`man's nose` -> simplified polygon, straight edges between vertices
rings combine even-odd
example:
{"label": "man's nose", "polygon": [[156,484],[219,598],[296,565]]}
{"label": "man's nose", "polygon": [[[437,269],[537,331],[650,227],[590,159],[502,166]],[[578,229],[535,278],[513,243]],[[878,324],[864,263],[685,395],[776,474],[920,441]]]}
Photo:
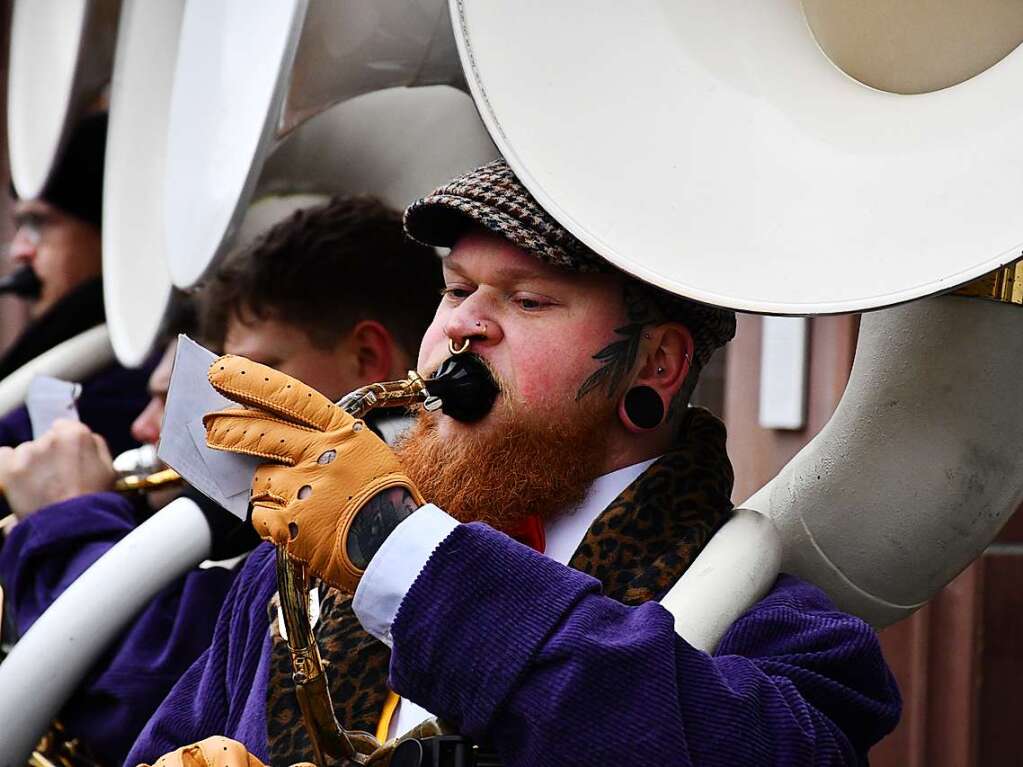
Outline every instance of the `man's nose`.
{"label": "man's nose", "polygon": [[154,397],[131,425],[131,434],[135,440],[144,444],[154,444],[159,441],[161,424],[163,415],[163,403]]}
{"label": "man's nose", "polygon": [[466,299],[449,314],[445,327],[445,333],[449,339],[459,343],[464,339],[470,339],[474,342],[491,345],[500,341],[503,336],[501,326],[494,317],[493,312],[488,311],[487,303],[473,295]]}
{"label": "man's nose", "polygon": [[38,247],[38,239],[27,236],[22,229],[19,229],[11,243],[9,249],[9,256],[12,261],[18,264],[24,264],[31,263],[34,259],[37,253]]}

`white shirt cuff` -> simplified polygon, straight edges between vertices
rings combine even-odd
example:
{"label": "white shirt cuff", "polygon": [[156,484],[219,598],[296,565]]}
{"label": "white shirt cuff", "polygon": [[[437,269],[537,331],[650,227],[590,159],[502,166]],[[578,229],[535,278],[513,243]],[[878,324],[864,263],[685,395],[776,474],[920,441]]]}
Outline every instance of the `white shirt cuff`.
{"label": "white shirt cuff", "polygon": [[387,538],[371,560],[357,587],[352,604],[353,610],[366,631],[389,646],[392,646],[391,627],[403,599],[435,550],[458,525],[457,521],[433,504],[426,504],[401,522]]}

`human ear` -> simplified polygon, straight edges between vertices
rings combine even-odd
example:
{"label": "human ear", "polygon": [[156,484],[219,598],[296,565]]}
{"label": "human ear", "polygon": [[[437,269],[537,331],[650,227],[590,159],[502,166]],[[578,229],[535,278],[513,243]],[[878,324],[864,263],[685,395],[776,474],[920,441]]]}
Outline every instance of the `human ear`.
{"label": "human ear", "polygon": [[660,426],[668,416],[672,402],[684,384],[692,364],[694,345],[691,333],[687,327],[676,321],[653,326],[643,334],[639,366],[634,379],[621,398],[618,409],[619,418],[627,430],[637,433],[653,430]]}
{"label": "human ear", "polygon": [[359,378],[367,383],[388,380],[397,355],[396,341],[386,327],[376,320],[364,320],[357,323],[349,336],[348,348],[353,351]]}

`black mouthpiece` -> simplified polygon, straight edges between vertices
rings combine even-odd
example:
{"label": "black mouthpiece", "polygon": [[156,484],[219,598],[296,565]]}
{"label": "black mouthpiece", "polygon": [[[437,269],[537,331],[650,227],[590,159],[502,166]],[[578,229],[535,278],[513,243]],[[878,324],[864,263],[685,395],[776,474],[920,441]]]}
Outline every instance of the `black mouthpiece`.
{"label": "black mouthpiece", "polygon": [[0,294],[11,294],[28,299],[38,298],[41,294],[42,284],[34,270],[31,266],[26,264],[4,277],[0,279]]}
{"label": "black mouthpiece", "polygon": [[480,420],[490,412],[499,390],[488,369],[479,357],[473,354],[451,356],[441,364],[434,376],[426,381],[426,388],[431,397],[440,399],[442,412],[458,421],[468,423]]}

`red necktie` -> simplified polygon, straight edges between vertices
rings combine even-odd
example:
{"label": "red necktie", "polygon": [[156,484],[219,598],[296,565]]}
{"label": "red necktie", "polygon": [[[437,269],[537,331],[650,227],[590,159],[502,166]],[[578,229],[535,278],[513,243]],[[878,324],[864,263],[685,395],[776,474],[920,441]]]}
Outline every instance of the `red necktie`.
{"label": "red necktie", "polygon": [[537,515],[528,516],[519,526],[508,531],[509,536],[541,553],[545,552],[545,534],[543,520]]}

